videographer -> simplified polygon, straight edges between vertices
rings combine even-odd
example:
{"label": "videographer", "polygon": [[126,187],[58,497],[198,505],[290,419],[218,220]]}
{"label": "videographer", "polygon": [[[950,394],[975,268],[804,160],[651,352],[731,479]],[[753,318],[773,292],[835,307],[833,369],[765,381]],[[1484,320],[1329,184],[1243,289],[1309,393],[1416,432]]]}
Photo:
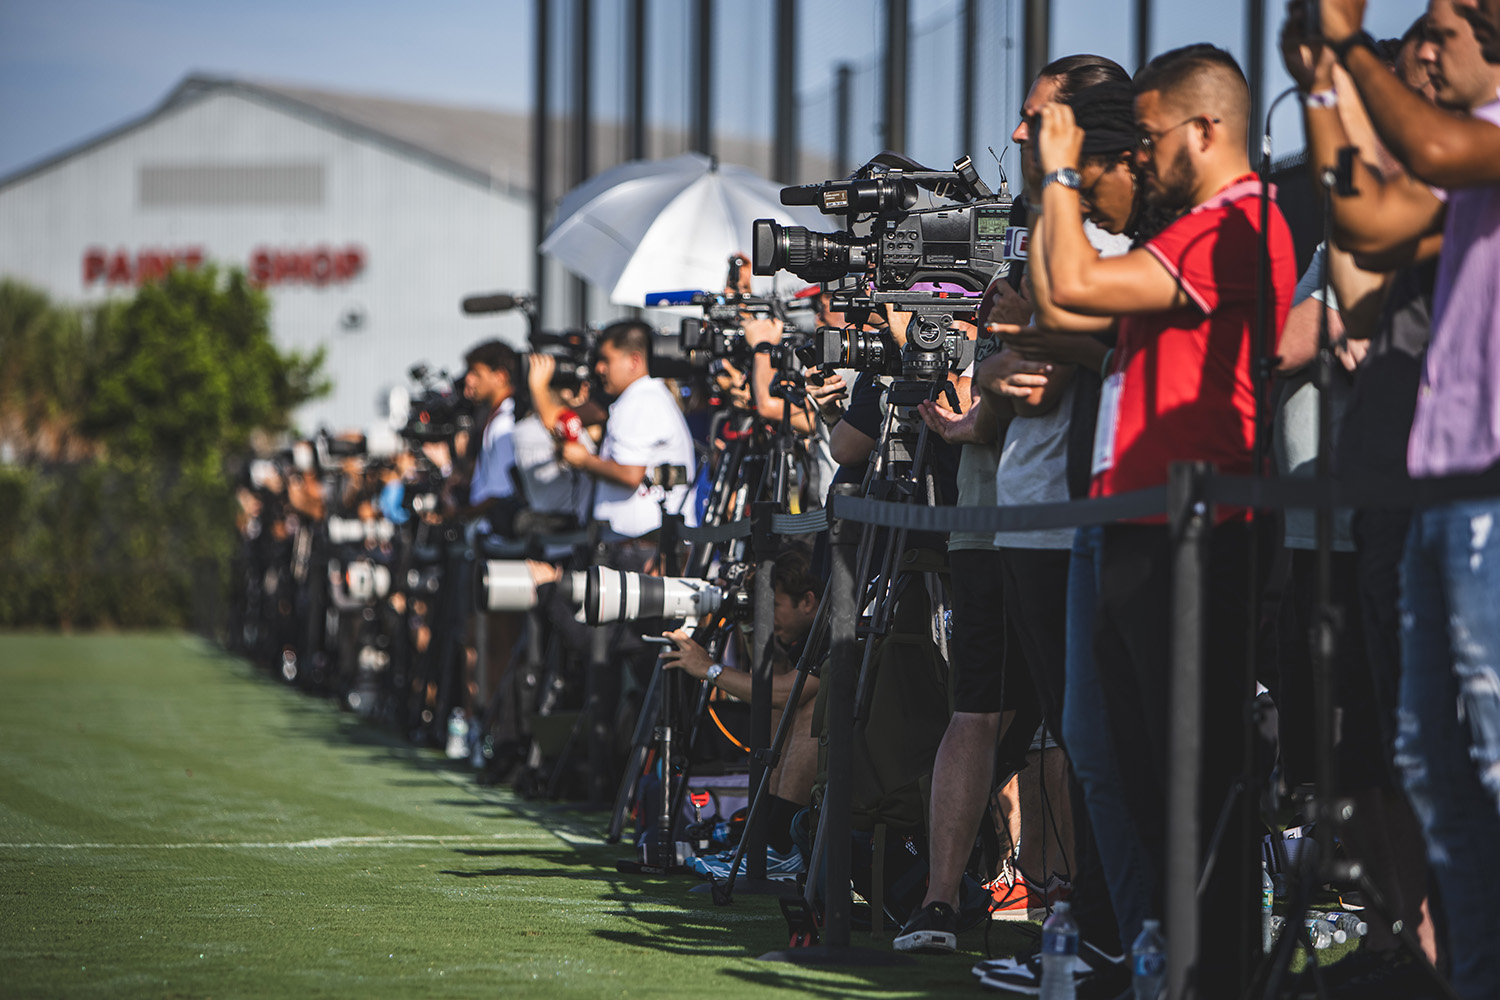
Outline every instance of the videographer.
{"label": "videographer", "polygon": [[[1069,107],[1053,104],[1041,109],[1038,142],[1044,181],[1042,234],[1052,298],[1061,309],[1119,319],[1118,343],[1111,358],[1096,431],[1093,495],[1107,496],[1166,483],[1171,462],[1212,461],[1224,473],[1250,474],[1255,434],[1254,362],[1261,191],[1247,160],[1250,89],[1233,56],[1210,45],[1195,45],[1161,54],[1135,77],[1135,119],[1141,134],[1137,158],[1153,208],[1184,213],[1142,246],[1118,257],[1099,258],[1084,234],[1078,167],[1084,138]],[[1140,843],[1152,860],[1154,912],[1164,910],[1168,743],[1171,547],[1163,518],[1150,523],[1105,526],[1100,549],[1094,654],[1106,716],[1096,728],[1110,732]],[[1245,766],[1243,729],[1253,695],[1239,670],[1251,631],[1246,510],[1219,508],[1210,540],[1204,661],[1217,668],[1204,672],[1201,828],[1206,849]],[[1218,864],[1200,895],[1201,910],[1224,930],[1204,937],[1198,965],[1199,991],[1226,996],[1243,988],[1245,957],[1256,944],[1253,873]],[[1276,206],[1269,206],[1270,310],[1279,330],[1290,307],[1296,276],[1291,234]],[[1222,857],[1239,858],[1251,850],[1247,825],[1231,822],[1215,848]]]}
{"label": "videographer", "polygon": [[[605,393],[614,397],[599,454],[595,455],[580,441],[565,441],[560,448],[563,461],[589,475],[595,482],[593,516],[633,542],[623,547],[646,553],[640,564],[618,567],[640,571],[654,550],[654,533],[660,528],[663,505],[668,513],[685,513],[696,462],[692,440],[682,411],[663,381],[649,377],[650,327],[641,321],[625,320],[608,325],[600,335],[596,367]],[[654,481],[664,469],[679,470],[683,480],[664,489]]]}
{"label": "videographer", "polygon": [[[769,781],[770,811],[767,827],[767,872],[774,877],[794,874],[805,868],[805,861],[792,843],[791,821],[798,811],[810,804],[817,768],[818,741],[812,734],[814,706],[819,688],[817,676],[808,677],[795,707],[790,738]],[[795,676],[795,668],[816,618],[823,584],[811,572],[811,553],[805,546],[790,544],[776,554],[773,627],[775,645],[771,701],[773,707],[772,732],[780,725],[780,713],[787,710]],[[681,669],[697,680],[706,680],[723,693],[748,703],[751,698],[752,677],[748,672],[712,662],[706,650],[683,628],[664,634],[675,641],[677,647],[662,654],[663,667]],[[714,866],[715,859],[701,859],[707,866],[699,871],[717,878],[728,875],[727,857]]]}
{"label": "videographer", "polygon": [[589,383],[557,384],[557,359],[548,353],[534,353],[528,356],[527,379],[532,411],[515,424],[514,450],[533,526],[556,534],[571,529],[589,517],[590,480],[577,468],[564,462],[559,454],[560,444],[577,442],[593,454],[598,450],[577,412],[589,402]]}
{"label": "videographer", "polygon": [[[1358,0],[1330,0],[1320,5],[1322,40],[1350,73],[1381,140],[1414,177],[1445,189],[1446,211],[1396,220],[1413,240],[1442,229],[1443,239],[1432,309],[1432,329],[1407,452],[1408,471],[1415,479],[1467,475],[1500,484],[1500,231],[1500,65],[1486,61],[1483,44],[1493,41],[1493,9],[1478,11],[1473,3],[1433,0],[1428,9],[1424,55],[1439,107],[1431,106],[1386,68],[1362,25],[1364,4]],[[1500,930],[1500,904],[1492,890],[1500,875],[1491,845],[1500,840],[1500,702],[1497,698],[1493,651],[1500,642],[1500,620],[1494,613],[1500,582],[1493,568],[1500,559],[1500,538],[1491,529],[1500,501],[1493,498],[1440,504],[1415,511],[1402,566],[1403,654],[1397,758],[1413,805],[1422,821],[1450,935],[1453,987],[1463,997],[1491,996],[1500,977],[1500,958],[1492,944]]]}

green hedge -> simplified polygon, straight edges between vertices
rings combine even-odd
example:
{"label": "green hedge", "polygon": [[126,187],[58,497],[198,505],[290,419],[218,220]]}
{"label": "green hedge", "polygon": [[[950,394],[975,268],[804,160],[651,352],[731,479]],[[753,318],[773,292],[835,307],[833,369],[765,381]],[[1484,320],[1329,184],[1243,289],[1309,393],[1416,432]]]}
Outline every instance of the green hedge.
{"label": "green hedge", "polygon": [[86,310],[56,306],[32,288],[0,280],[0,444],[8,461],[0,462],[0,627],[192,626],[209,629],[223,596],[235,544],[231,460],[246,453],[254,432],[285,430],[293,407],[328,390],[320,374],[323,357],[280,352],[270,338],[268,300],[239,273],[209,267],[192,272],[176,270],[130,299]]}

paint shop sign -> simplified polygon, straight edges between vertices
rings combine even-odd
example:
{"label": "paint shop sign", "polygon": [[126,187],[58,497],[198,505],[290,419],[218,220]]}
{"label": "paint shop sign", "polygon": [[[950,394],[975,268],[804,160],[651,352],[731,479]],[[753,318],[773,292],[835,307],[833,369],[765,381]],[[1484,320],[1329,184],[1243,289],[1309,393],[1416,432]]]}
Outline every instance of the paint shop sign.
{"label": "paint shop sign", "polygon": [[[280,248],[258,247],[251,251],[244,268],[251,281],[258,286],[301,286],[318,287],[347,284],[357,278],[367,266],[364,248],[352,244],[339,247],[320,245],[308,248]],[[208,258],[201,245],[175,248],[142,248],[132,252],[124,247],[110,250],[98,246],[85,249],[82,260],[82,275],[84,288],[136,286],[164,277],[173,267],[181,266],[190,270],[198,268]]]}

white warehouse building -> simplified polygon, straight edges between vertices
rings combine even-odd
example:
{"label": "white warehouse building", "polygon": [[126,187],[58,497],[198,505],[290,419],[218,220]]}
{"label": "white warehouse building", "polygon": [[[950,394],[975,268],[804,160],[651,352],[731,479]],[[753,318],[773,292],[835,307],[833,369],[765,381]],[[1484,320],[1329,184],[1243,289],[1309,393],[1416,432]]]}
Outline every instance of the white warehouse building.
{"label": "white warehouse building", "polygon": [[150,114],[0,180],[0,274],[38,287],[61,303],[88,303],[128,292],[174,261],[243,267],[271,296],[273,334],[281,347],[307,351],[323,346],[334,392],[297,413],[300,430],[364,428],[384,423],[383,398],[419,362],[456,371],[467,346],[493,335],[520,344],[526,327],[520,315],[468,318],[458,308],[462,296],[488,290],[528,290],[532,283],[532,212],[529,196],[529,118],[523,114],[435,105],[193,75],[182,82]]}

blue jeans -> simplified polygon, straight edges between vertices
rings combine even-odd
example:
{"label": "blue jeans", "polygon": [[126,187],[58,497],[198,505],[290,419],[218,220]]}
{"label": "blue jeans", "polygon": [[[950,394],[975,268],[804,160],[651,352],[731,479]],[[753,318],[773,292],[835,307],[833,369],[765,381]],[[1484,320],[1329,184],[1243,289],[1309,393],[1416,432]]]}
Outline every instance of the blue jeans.
{"label": "blue jeans", "polygon": [[1152,861],[1142,845],[1129,811],[1112,739],[1108,716],[1093,657],[1094,613],[1098,582],[1098,553],[1103,529],[1096,526],[1079,528],[1072,550],[1068,586],[1065,688],[1063,711],[1063,737],[1076,778],[1081,783],[1123,945],[1128,949],[1140,931],[1144,920],[1151,916],[1152,890],[1158,873],[1152,873]]}
{"label": "blue jeans", "polygon": [[1402,672],[1395,757],[1413,807],[1422,823],[1433,875],[1438,879],[1450,937],[1453,988],[1464,998],[1500,997],[1500,838],[1500,630],[1500,499],[1456,503],[1417,512],[1413,518],[1402,568]]}

